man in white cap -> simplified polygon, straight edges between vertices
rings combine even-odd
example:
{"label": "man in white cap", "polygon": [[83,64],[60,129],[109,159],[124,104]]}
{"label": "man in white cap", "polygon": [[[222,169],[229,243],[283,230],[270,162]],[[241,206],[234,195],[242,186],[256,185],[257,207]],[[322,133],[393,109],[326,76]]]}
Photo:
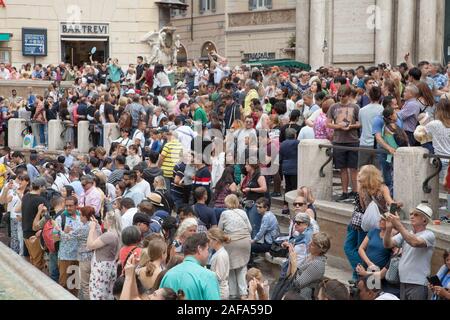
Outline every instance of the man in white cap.
{"label": "man in white cap", "polygon": [[[436,240],[433,232],[426,229],[428,223],[432,221],[433,212],[431,208],[424,204],[419,204],[410,214],[410,219],[412,231],[407,230],[400,220],[399,216],[390,214],[386,220],[386,230],[384,238],[384,247],[390,249],[394,247],[402,248],[402,255],[399,262],[400,294],[401,300],[428,300],[428,295],[427,278],[431,273],[431,261]],[[393,227],[400,232],[394,237],[391,236]]]}

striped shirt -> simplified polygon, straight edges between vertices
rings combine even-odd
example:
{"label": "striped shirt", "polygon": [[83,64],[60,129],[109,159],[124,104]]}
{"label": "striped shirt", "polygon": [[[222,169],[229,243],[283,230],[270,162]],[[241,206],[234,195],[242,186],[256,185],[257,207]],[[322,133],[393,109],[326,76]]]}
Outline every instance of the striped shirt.
{"label": "striped shirt", "polygon": [[180,158],[180,154],[183,149],[182,145],[181,144],[178,140],[174,139],[166,144],[163,149],[161,153],[161,154],[164,158],[163,162],[161,167],[163,171],[163,176],[167,178],[173,178],[173,174],[174,166],[179,162]]}

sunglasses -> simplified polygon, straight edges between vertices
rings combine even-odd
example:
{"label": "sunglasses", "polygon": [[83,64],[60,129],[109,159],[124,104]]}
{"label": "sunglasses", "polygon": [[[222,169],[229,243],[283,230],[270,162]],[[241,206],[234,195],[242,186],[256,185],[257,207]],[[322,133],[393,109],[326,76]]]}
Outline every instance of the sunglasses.
{"label": "sunglasses", "polygon": [[296,221],[295,220],[295,224],[298,226],[300,226],[300,225],[304,224],[304,222]]}
{"label": "sunglasses", "polygon": [[300,206],[300,207],[305,205],[308,203],[296,202],[294,203],[293,204],[294,207]]}

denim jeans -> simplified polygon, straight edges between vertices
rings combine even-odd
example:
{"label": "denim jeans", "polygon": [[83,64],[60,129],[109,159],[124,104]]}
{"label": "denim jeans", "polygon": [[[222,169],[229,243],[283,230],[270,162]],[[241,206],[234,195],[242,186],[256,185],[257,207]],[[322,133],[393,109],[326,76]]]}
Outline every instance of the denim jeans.
{"label": "denim jeans", "polygon": [[39,143],[42,145],[46,145],[46,125],[44,124],[39,124]]}
{"label": "denim jeans", "polygon": [[387,160],[387,154],[378,154],[377,156],[380,167],[381,166],[384,182],[389,189],[392,197],[393,195],[393,158],[390,164]]}
{"label": "denim jeans", "polygon": [[58,258],[58,254],[57,252],[55,253],[50,253],[48,254],[49,258],[48,265],[49,272],[51,279],[57,282],[59,281],[59,277]]}
{"label": "denim jeans", "polygon": [[344,251],[348,259],[353,270],[354,270],[353,275],[354,280],[358,279],[357,278],[357,274],[355,270],[358,264],[364,264],[358,252],[359,247],[363,241],[367,234],[367,233],[361,230],[356,230],[352,225],[348,225],[346,239],[344,245]]}
{"label": "denim jeans", "polygon": [[254,205],[250,209],[246,209],[249,220],[252,227],[252,231],[251,235],[252,239],[255,237],[259,230],[261,225],[262,220],[262,216],[257,212],[256,204]]}

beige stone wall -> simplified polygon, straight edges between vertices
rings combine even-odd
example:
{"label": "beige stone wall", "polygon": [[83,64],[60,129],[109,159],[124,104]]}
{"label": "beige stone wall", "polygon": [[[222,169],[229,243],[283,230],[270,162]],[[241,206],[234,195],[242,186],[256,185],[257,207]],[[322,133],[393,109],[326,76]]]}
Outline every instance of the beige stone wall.
{"label": "beige stone wall", "polygon": [[193,31],[193,40],[191,40],[191,19],[190,18],[172,20],[172,24],[177,28],[177,32],[180,36],[181,42],[186,48],[188,59],[198,59],[201,55],[201,51],[204,44],[209,41],[215,44],[216,48],[220,54],[225,54],[225,15],[221,14],[206,14],[194,18]]}
{"label": "beige stone wall", "polygon": [[[248,1],[244,0],[227,0],[227,13],[248,12],[249,10]],[[289,8],[295,8],[296,4],[296,0],[272,0],[272,8],[273,10]]]}
{"label": "beige stone wall", "polygon": [[13,37],[7,46],[12,47],[12,64],[18,66],[24,63],[33,63],[33,57],[22,57],[22,28],[24,27],[48,29],[48,56],[37,58],[38,63],[47,64],[60,62],[61,58],[60,23],[70,21],[77,9],[70,6],[78,6],[81,10],[80,23],[109,23],[110,56],[118,58],[121,65],[135,62],[137,55],[148,55],[149,49],[148,45],[138,42],[147,32],[157,30],[159,18],[158,9],[153,0],[98,0],[94,1],[74,0],[67,2],[60,0],[9,0],[5,9],[0,7],[0,33],[12,33]]}
{"label": "beige stone wall", "polygon": [[[191,3],[191,0],[186,0],[186,3],[190,5],[184,15],[178,14],[171,18],[171,24],[177,28],[177,32],[180,36],[181,42],[186,49],[188,59],[198,59],[201,55],[202,46],[207,42],[212,42],[216,47],[219,53],[223,55],[225,52],[225,13],[227,1],[216,0],[216,8],[215,12],[207,11],[201,14],[199,8],[199,1],[195,0]],[[193,7],[193,25],[192,27],[191,12]],[[193,2],[193,6],[191,9],[191,4]]]}

